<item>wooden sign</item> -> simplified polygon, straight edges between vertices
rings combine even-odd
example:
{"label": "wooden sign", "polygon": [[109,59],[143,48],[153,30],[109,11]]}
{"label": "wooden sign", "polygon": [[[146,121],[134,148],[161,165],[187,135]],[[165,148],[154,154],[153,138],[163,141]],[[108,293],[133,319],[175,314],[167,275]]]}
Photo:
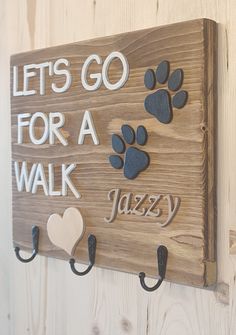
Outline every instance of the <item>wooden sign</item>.
{"label": "wooden sign", "polygon": [[203,287],[215,283],[215,242],[214,121],[216,114],[216,24],[211,20],[201,19],[138,31],[14,55],[11,59],[12,162],[13,190],[13,233],[14,245],[30,251],[32,247],[31,227],[36,225],[40,228],[39,254],[68,260],[72,255],[77,261],[88,262],[88,235],[96,236],[97,245],[95,266],[139,274],[141,270],[148,276],[156,278],[158,272],[156,250],[159,245],[164,245],[169,250],[166,277],[169,281]]}

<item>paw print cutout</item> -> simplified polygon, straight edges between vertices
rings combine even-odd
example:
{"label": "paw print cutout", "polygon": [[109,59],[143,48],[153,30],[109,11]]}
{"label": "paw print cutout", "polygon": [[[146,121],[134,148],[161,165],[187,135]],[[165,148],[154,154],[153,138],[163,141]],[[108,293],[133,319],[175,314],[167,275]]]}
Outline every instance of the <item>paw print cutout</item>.
{"label": "paw print cutout", "polygon": [[[144,104],[146,111],[154,116],[161,122],[165,124],[170,123],[173,117],[173,107],[180,109],[184,107],[187,101],[188,97],[188,93],[185,91],[180,89],[183,83],[184,74],[182,69],[177,69],[173,71],[170,76],[170,66],[168,61],[162,61],[158,66],[155,73],[151,68],[147,70],[144,77],[144,83],[147,89],[151,90],[155,89],[157,83],[162,85],[167,82],[168,89],[166,88],[161,88],[157,89],[154,93],[148,95],[145,99]],[[173,96],[170,95],[170,92],[176,93]]]}
{"label": "paw print cutout", "polygon": [[[112,146],[113,150],[118,154],[114,155],[110,155],[109,159],[111,166],[116,169],[123,169],[124,176],[128,179],[134,179],[138,176],[140,172],[146,170],[149,165],[149,155],[145,151],[141,150],[135,146],[129,146],[127,149],[127,145],[133,145],[136,139],[137,145],[143,146],[146,144],[148,136],[145,126],[138,126],[136,133],[136,135],[134,130],[131,126],[124,124],[121,128],[122,133],[122,137],[116,134],[112,134]],[[121,158],[120,154],[125,155]]]}

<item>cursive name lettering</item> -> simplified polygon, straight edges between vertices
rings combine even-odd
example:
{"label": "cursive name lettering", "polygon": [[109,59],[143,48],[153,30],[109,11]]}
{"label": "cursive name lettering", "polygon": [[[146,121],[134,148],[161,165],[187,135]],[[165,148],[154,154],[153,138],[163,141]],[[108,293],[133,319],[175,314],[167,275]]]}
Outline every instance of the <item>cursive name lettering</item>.
{"label": "cursive name lettering", "polygon": [[[112,202],[112,206],[110,216],[104,218],[105,222],[109,223],[113,222],[116,218],[118,214],[132,215],[152,217],[163,217],[165,221],[158,221],[157,224],[164,227],[171,223],[177,212],[179,208],[180,204],[180,198],[169,194],[165,195],[161,194],[154,195],[142,194],[137,194],[135,195],[130,192],[125,193],[121,196],[121,189],[113,189],[108,192],[108,200]],[[164,216],[163,210],[167,206],[167,217]],[[148,201],[148,205],[146,205],[147,199]]]}

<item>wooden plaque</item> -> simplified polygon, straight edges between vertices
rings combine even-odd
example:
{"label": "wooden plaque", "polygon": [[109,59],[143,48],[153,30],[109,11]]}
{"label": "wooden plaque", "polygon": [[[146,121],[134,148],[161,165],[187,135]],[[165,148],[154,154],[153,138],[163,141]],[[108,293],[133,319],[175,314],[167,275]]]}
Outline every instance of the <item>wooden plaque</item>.
{"label": "wooden plaque", "polygon": [[31,252],[32,244],[31,227],[37,225],[40,229],[39,254],[67,260],[72,256],[78,261],[88,263],[87,239],[91,233],[97,238],[96,266],[138,274],[142,270],[148,276],[156,278],[158,272],[156,250],[159,245],[166,245],[169,254],[166,277],[168,281],[202,287],[215,283],[215,179],[214,158],[216,102],[216,24],[206,18],[138,31],[24,53],[12,56],[11,64],[12,156],[13,196],[13,233],[14,245]]}

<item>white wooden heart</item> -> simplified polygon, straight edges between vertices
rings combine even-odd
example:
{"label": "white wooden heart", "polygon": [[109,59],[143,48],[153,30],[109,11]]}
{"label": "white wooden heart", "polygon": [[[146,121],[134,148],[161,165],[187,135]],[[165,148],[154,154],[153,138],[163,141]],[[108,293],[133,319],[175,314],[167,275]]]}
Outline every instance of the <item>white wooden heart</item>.
{"label": "white wooden heart", "polygon": [[82,238],[84,233],[85,227],[82,216],[79,210],[75,208],[71,207],[66,209],[62,217],[58,214],[52,214],[49,218],[47,224],[47,230],[49,238],[53,244],[60,248],[64,250],[70,255],[72,256],[78,243]]}

